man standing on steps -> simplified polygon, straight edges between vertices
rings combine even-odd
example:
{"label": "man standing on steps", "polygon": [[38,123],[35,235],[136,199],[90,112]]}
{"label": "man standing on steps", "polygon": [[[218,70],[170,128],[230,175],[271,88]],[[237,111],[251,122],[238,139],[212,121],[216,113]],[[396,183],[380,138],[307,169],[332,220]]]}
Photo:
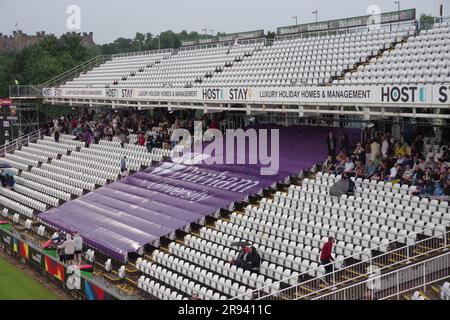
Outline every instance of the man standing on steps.
{"label": "man standing on steps", "polygon": [[320,258],[321,264],[325,266],[326,274],[332,273],[333,269],[332,261],[334,261],[334,257],[333,259],[331,252],[332,252],[332,247],[335,241],[334,237],[330,236],[327,242],[323,245]]}
{"label": "man standing on steps", "polygon": [[126,157],[125,155],[121,158],[120,162],[120,166],[121,178],[125,176],[126,176],[127,170],[127,164]]}

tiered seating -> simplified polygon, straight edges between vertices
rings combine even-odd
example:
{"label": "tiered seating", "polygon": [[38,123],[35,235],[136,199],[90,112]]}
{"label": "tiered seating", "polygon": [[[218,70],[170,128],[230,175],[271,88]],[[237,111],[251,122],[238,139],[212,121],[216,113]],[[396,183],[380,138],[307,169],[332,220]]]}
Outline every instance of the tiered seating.
{"label": "tiered seating", "polygon": [[[60,200],[69,201],[74,196],[80,196],[86,191],[94,190],[97,186],[104,186],[110,181],[118,180],[120,171],[119,160],[123,155],[127,155],[128,169],[139,171],[142,165],[149,166],[154,161],[161,161],[165,156],[170,155],[171,150],[155,149],[151,154],[147,151],[146,147],[128,144],[122,149],[119,142],[101,141],[99,145],[94,144],[85,149],[84,142],[73,140],[74,136],[61,134],[59,142],[55,142],[53,137],[47,136],[43,139],[25,146],[11,154],[6,154],[7,161],[11,164],[16,179],[15,191],[2,188],[0,193],[2,196],[0,200],[4,200],[1,204],[28,216],[33,217],[33,209],[40,211],[47,211],[47,205],[56,207],[60,205]],[[10,200],[17,201],[21,204],[14,204]]]}
{"label": "tiered seating", "polygon": [[34,213],[33,209],[21,204],[16,201],[0,195],[0,203],[4,206],[12,209],[19,213],[23,214],[29,218],[33,218]]}
{"label": "tiered seating", "polygon": [[[158,282],[153,281],[155,280],[150,280],[150,278],[146,278],[145,276],[141,276],[138,280],[138,288],[139,288],[149,293],[155,297],[161,300],[188,300],[188,298],[166,287]],[[168,283],[168,279],[164,278],[166,279]]]}
{"label": "tiered seating", "polygon": [[71,199],[71,195],[69,192],[65,192],[49,186],[45,185],[42,184],[29,179],[24,178],[20,176],[16,176],[15,178],[16,182],[16,187],[20,185],[21,185],[25,186],[54,197],[65,201],[69,201]]}
{"label": "tiered seating", "polygon": [[6,188],[0,187],[0,194],[18,202],[26,205],[40,211],[46,211],[47,207],[47,205],[43,203],[33,199],[29,197]]}
{"label": "tiered seating", "polygon": [[[101,185],[105,185],[108,180],[89,175],[87,175],[83,172],[78,170],[77,171],[68,169],[61,168],[56,166],[55,167],[52,161],[52,164],[42,164],[41,167],[42,169],[58,174],[67,176],[67,177],[86,182],[82,184],[84,189],[92,190],[95,188],[95,184]],[[77,183],[74,184],[77,185]]]}
{"label": "tiered seating", "polygon": [[[51,178],[47,178],[41,175],[33,173],[34,172],[22,172],[20,176],[28,180],[29,180],[54,188],[58,189],[70,194],[79,196],[83,194],[83,189],[76,187],[70,185],[59,181],[53,180]],[[48,176],[52,176],[50,172],[44,170],[40,170],[39,172]],[[40,168],[34,168],[36,169],[34,170],[38,169]]]}
{"label": "tiered seating", "polygon": [[44,203],[46,203],[50,205],[55,207],[59,205],[59,199],[56,198],[46,194],[42,193],[42,191],[37,191],[30,188],[24,186],[20,184],[16,184],[14,187],[14,191],[18,192],[22,194],[38,200]]}
{"label": "tiered seating", "polygon": [[381,50],[389,47],[391,43],[399,41],[410,32],[409,28],[405,30],[377,30],[365,32],[314,37],[275,41],[272,46],[263,47],[252,56],[232,68],[226,69],[221,73],[205,81],[203,85],[228,86],[245,85],[266,86],[289,85],[293,84],[302,85],[315,85],[329,82],[331,77],[338,76],[344,71],[353,67],[356,63],[365,62],[367,58],[376,54]]}
{"label": "tiered seating", "polygon": [[419,83],[448,83],[450,79],[450,27],[447,22],[439,24],[435,24],[433,28],[428,30],[421,30],[417,36],[411,37],[405,42],[397,44],[394,50],[385,52],[381,57],[373,58],[369,64],[359,66],[356,72],[351,73],[347,73],[344,80],[334,80],[333,84],[372,85],[400,84],[407,85],[413,85]]}
{"label": "tiered seating", "polygon": [[78,192],[74,194],[80,195],[83,193],[83,189],[88,190],[92,190],[95,188],[95,184],[87,182],[73,178],[65,176],[66,175],[59,174],[49,171],[48,172],[48,168],[54,168],[52,167],[47,167],[43,166],[43,168],[47,168],[47,170],[45,170],[40,168],[32,167],[31,172],[43,177],[46,178],[61,182],[62,183],[68,183],[72,186],[74,186],[79,190],[73,189],[71,190]]}
{"label": "tiered seating", "polygon": [[140,55],[129,57],[117,57],[110,60],[88,72],[83,74],[62,86],[63,87],[103,87],[112,85],[116,80],[116,83],[122,80],[123,77],[130,77],[131,74],[138,74],[142,70],[152,68],[163,60],[170,56],[170,53],[161,53],[147,52]]}
{"label": "tiered seating", "polygon": [[[250,272],[246,273],[240,268],[233,266],[229,263],[224,261],[220,261],[212,267],[213,258],[207,261],[207,256],[196,252],[186,251],[180,252],[180,256],[168,254],[158,250],[155,250],[152,255],[152,259],[157,263],[178,273],[180,273],[200,283],[200,288],[206,286],[212,288],[229,296],[244,294],[251,292],[251,288],[242,283],[249,283],[247,279]],[[205,296],[209,298],[213,297],[215,293],[211,290],[210,294]],[[271,284],[271,279],[267,279],[267,284]],[[171,246],[172,250],[176,246]],[[248,300],[252,297],[247,296]]]}
{"label": "tiered seating", "polygon": [[[177,51],[150,54],[146,52],[132,56],[118,58],[114,57],[109,61],[69,82],[61,87],[108,87],[116,85],[123,87],[174,87],[249,86],[317,85],[331,82],[332,78],[342,76],[344,72],[353,68],[358,64],[364,64],[372,57],[390,48],[392,44],[399,43],[409,35],[414,35],[414,26],[399,27],[391,26],[395,29],[386,28],[364,31],[352,31],[334,35],[302,37],[291,39],[276,40],[270,47],[260,44],[218,44],[208,48],[184,48]],[[357,84],[359,76],[334,82],[345,84]],[[444,31],[430,35],[434,37],[439,34],[438,40],[445,40]]]}

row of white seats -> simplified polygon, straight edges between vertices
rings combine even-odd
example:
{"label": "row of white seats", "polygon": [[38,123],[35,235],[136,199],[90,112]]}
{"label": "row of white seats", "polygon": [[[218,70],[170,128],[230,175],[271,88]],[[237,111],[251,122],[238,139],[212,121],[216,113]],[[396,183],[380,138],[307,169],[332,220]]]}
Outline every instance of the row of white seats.
{"label": "row of white seats", "polygon": [[[22,172],[20,176],[26,179],[34,181],[45,185],[51,187],[64,191],[64,192],[79,196],[83,195],[83,189],[58,181],[46,177],[42,175],[36,174],[33,172]],[[47,172],[42,170],[45,174],[51,176],[51,174]]]}
{"label": "row of white seats", "polygon": [[[190,296],[196,292],[201,300],[226,300],[226,297],[217,292],[202,286],[198,283],[191,281],[186,277],[154,263],[139,258],[136,262],[136,268],[141,271],[151,276],[151,277],[166,283],[180,291]],[[144,279],[144,285],[150,285],[150,283],[146,284]],[[151,282],[151,280],[147,280],[147,282]]]}
{"label": "row of white seats", "polygon": [[175,291],[173,291],[169,288],[166,287],[160,283],[145,277],[141,276],[138,280],[138,288],[148,293],[161,300],[188,300],[188,298],[183,296]]}
{"label": "row of white seats", "polygon": [[[15,163],[19,163],[26,166],[36,166],[39,164],[39,160],[31,159],[20,156],[16,154],[11,154],[7,153],[5,156],[5,158],[9,161],[14,161]],[[22,169],[24,168],[22,165]]]}
{"label": "row of white seats", "polygon": [[[49,171],[40,168],[32,167],[31,172],[41,176],[45,178],[48,178],[63,183],[68,184],[78,189],[94,190],[95,188],[95,184],[93,183],[86,182],[81,180],[69,177]],[[78,194],[76,195],[80,195],[82,194]]]}
{"label": "row of white seats", "polygon": [[0,194],[13,200],[35,209],[42,212],[47,210],[47,205],[41,202],[24,195],[6,188],[0,187]]}
{"label": "row of white seats", "polygon": [[[267,238],[255,238],[252,244],[258,251],[272,253],[273,257],[267,261],[262,261],[261,267],[266,270],[270,267],[273,277],[275,274],[276,266],[269,264],[269,261],[292,270],[298,270],[302,273],[308,272],[311,277],[321,276],[324,272],[324,268],[320,266],[318,262],[310,260],[310,254],[313,249],[310,245],[306,245],[271,235]],[[238,237],[228,233],[204,227],[200,231],[200,235],[206,239],[225,246],[237,241],[248,241],[248,237]],[[344,258],[342,254],[338,254],[337,259],[341,260]],[[292,285],[297,279],[295,277],[289,280]],[[342,262],[336,263],[336,268],[341,268]],[[280,263],[282,259],[285,259],[284,263]],[[279,269],[279,274],[281,274],[283,270]],[[315,256],[316,252],[315,250],[313,254]]]}
{"label": "row of white seats", "polygon": [[47,185],[40,183],[34,181],[20,176],[16,176],[15,178],[16,182],[16,185],[23,185],[38,191],[54,197],[65,201],[69,201],[71,198],[71,194],[51,187]]}
{"label": "row of white seats", "polygon": [[58,142],[53,141],[55,140],[40,139],[35,142],[39,145],[43,145],[55,148],[58,148],[63,151],[63,150],[70,151],[75,151],[77,150],[77,146],[73,144],[69,143],[65,140],[61,140]]}
{"label": "row of white seats", "polygon": [[99,179],[98,182],[104,181],[106,179],[112,180],[116,180],[118,176],[117,171],[107,170],[100,165],[96,166],[98,168],[95,169],[77,161],[70,162],[66,156],[60,159],[55,159],[50,163],[54,166],[74,171],[78,171],[88,175],[95,178]]}
{"label": "row of white seats", "polygon": [[[292,285],[296,284],[295,274],[292,270],[292,263],[289,268],[288,268],[283,261],[273,254],[272,248],[267,249],[263,246],[255,246],[261,258],[260,274],[263,275],[280,280],[291,277],[292,275]],[[190,247],[194,248],[196,250],[203,252],[219,259],[229,260],[230,252],[232,258],[237,257],[238,251],[204,239],[190,236],[186,240],[185,236],[185,244]],[[300,270],[300,265],[299,263],[298,268],[293,270]],[[266,260],[266,263],[262,260]],[[270,265],[269,262],[273,262]],[[280,266],[276,266],[277,263]],[[247,284],[244,280],[244,284]]]}
{"label": "row of white seats", "polygon": [[[242,285],[241,286],[236,282],[232,282],[232,280],[228,279],[224,276],[218,277],[214,277],[214,273],[205,269],[171,255],[162,252],[158,250],[155,250],[152,255],[153,260],[158,263],[199,282],[201,282],[208,286],[216,289],[217,291],[222,292],[229,296],[237,296],[242,294],[246,294],[249,289]],[[234,268],[229,268],[229,274],[234,271],[237,275],[237,269],[235,265]],[[272,284],[269,278],[266,284]],[[214,266],[208,266],[208,268],[212,268]],[[233,285],[229,286],[230,282]]]}
{"label": "row of white seats", "polygon": [[23,214],[29,218],[33,218],[34,216],[34,211],[33,209],[21,204],[16,201],[0,195],[0,203],[4,206],[16,211],[19,213]]}
{"label": "row of white seats", "polygon": [[[67,169],[56,166],[52,164],[42,164],[41,169],[45,170],[50,172],[59,174],[63,176],[67,176],[69,178],[85,182],[91,184],[96,184],[102,186],[106,184],[107,180],[104,178],[100,178],[95,176],[89,175],[81,171],[77,170]],[[88,188],[82,187],[86,190]],[[79,186],[81,185],[77,185],[75,186]]]}
{"label": "row of white seats", "polygon": [[32,189],[16,183],[14,187],[14,191],[18,192],[25,195],[38,200],[42,202],[50,205],[56,208],[59,204],[59,199],[56,198],[46,194],[42,193],[42,191],[37,191]]}
{"label": "row of white seats", "polygon": [[41,154],[38,155],[32,152],[31,153],[27,152],[24,149],[27,147],[22,147],[22,150],[16,150],[14,151],[14,155],[18,156],[25,159],[33,160],[35,164],[36,163],[41,162],[45,163],[48,162],[48,156],[40,155]]}
{"label": "row of white seats", "polygon": [[28,164],[20,163],[22,162],[17,162],[13,160],[6,158],[8,160],[7,163],[11,165],[14,168],[23,170],[27,171],[29,169],[29,165]]}
{"label": "row of white seats", "polygon": [[22,150],[17,150],[14,152],[20,154],[18,155],[24,154],[28,154],[26,155],[30,158],[41,159],[40,161],[45,163],[46,162],[47,162],[49,158],[56,158],[58,154],[58,151],[52,152],[44,150],[38,150],[31,144],[28,146],[24,146],[20,149]]}
{"label": "row of white seats", "polygon": [[[336,220],[331,217],[343,217],[356,219],[364,222],[368,221],[382,225],[388,223],[389,226],[401,229],[405,228],[408,232],[413,230],[417,231],[433,228],[437,225],[450,222],[450,213],[433,212],[429,210],[423,210],[419,208],[414,209],[400,205],[388,204],[374,200],[365,199],[361,202],[357,202],[351,199],[341,198],[339,203],[327,203],[324,201],[316,202],[312,199],[305,199],[305,202],[299,202],[299,206],[295,209],[287,209],[279,206],[277,211],[272,211],[273,214],[281,219],[270,219],[276,222],[280,221],[289,225],[296,224],[298,225],[300,218],[306,216],[306,220],[314,220],[314,217],[328,224],[330,220]],[[266,217],[272,214],[270,210],[266,204],[265,208],[259,208],[254,214],[251,210],[247,213],[259,217]],[[431,230],[426,230],[424,233],[431,236],[434,232]],[[439,232],[436,228],[435,232]]]}

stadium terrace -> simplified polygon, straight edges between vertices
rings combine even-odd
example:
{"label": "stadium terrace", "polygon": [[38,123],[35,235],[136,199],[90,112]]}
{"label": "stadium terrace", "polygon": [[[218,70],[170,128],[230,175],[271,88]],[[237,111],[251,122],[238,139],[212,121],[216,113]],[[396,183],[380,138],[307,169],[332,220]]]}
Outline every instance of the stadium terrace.
{"label": "stadium terrace", "polygon": [[[148,30],[132,39],[120,39],[110,44],[86,48],[89,43],[72,33],[58,39],[39,33],[45,39],[23,48],[24,54],[1,54],[0,79],[9,81],[9,97],[0,99],[0,146],[0,262],[13,259],[58,286],[68,299],[95,300],[186,300],[179,309],[167,308],[166,312],[213,317],[214,309],[192,306],[190,300],[223,300],[224,306],[237,300],[261,300],[260,310],[273,300],[450,300],[450,34],[450,18],[445,16],[443,6],[435,16],[423,15],[420,8],[403,9],[397,0],[398,10],[366,14],[321,21],[322,12],[315,10],[316,22],[288,25],[269,32],[262,29],[226,34],[214,33],[212,24],[201,32],[168,32],[155,36]],[[0,298],[12,293],[11,279],[21,273],[7,272],[1,278],[9,280],[6,289],[0,288]],[[23,79],[43,79],[43,83],[18,83]],[[329,0],[329,16],[336,3]]]}

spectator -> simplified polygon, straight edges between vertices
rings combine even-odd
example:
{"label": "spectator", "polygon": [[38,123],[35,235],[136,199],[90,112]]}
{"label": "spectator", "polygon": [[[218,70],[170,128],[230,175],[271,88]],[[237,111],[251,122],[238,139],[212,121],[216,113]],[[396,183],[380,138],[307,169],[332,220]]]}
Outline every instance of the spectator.
{"label": "spectator", "polygon": [[355,170],[355,177],[360,178],[365,178],[364,166],[362,161],[358,160],[356,163]]}
{"label": "spectator", "polygon": [[377,168],[374,164],[372,160],[369,160],[364,169],[365,178],[370,178],[376,173],[377,169]]}
{"label": "spectator", "polygon": [[388,135],[384,135],[383,142],[382,140],[381,153],[383,158],[388,156],[389,148],[389,139]]}
{"label": "spectator", "polygon": [[70,234],[68,234],[65,241],[60,245],[59,244],[58,249],[63,250],[63,256],[64,254],[63,262],[67,263],[68,264],[72,264],[74,257],[75,247],[75,243],[73,239],[71,238]]}
{"label": "spectator", "polygon": [[75,231],[73,241],[74,239],[75,246],[75,250],[74,254],[75,260],[79,266],[80,264],[81,266],[82,258],[82,254],[83,240],[78,231]]}
{"label": "spectator", "polygon": [[349,142],[348,135],[343,131],[340,136],[339,138],[340,148],[341,153],[342,151],[345,152],[346,155],[349,155]]}
{"label": "spectator", "polygon": [[128,168],[127,170],[127,162],[125,154],[121,159],[119,164],[120,168],[121,176],[122,177],[126,176]]}
{"label": "spectator", "polygon": [[402,183],[410,185],[411,184],[412,184],[414,174],[414,170],[412,169],[410,164],[406,164],[405,169],[402,176]]}
{"label": "spectator", "polygon": [[344,171],[342,172],[350,174],[353,173],[354,169],[355,169],[355,165],[351,158],[349,157],[348,157],[344,165]]}
{"label": "spectator", "polygon": [[241,249],[236,258],[231,260],[230,263],[239,267],[241,266],[245,257],[247,253],[247,247],[245,246],[241,246]]}
{"label": "spectator", "polygon": [[127,135],[126,135],[124,130],[122,130],[119,136],[120,143],[122,148],[124,148],[125,144],[127,144],[129,141]]}
{"label": "spectator", "polygon": [[142,133],[140,133],[138,137],[138,145],[143,146],[145,145],[145,135]]}
{"label": "spectator", "polygon": [[259,271],[261,260],[256,248],[254,247],[246,247],[246,254],[243,259],[241,266],[243,269],[252,271],[253,272],[259,272]]}
{"label": "spectator", "polygon": [[370,146],[370,158],[373,162],[374,161],[376,157],[380,155],[380,145],[374,138]]}
{"label": "spectator", "polygon": [[324,267],[327,275],[333,271],[333,266],[332,261],[334,261],[334,259],[332,256],[332,247],[335,241],[334,237],[330,236],[327,241],[323,246],[321,251],[320,260],[321,263]]}
{"label": "spectator", "polygon": [[60,135],[59,130],[55,130],[54,135],[54,140],[55,142],[59,142]]}
{"label": "spectator", "polygon": [[331,131],[328,134],[326,141],[327,145],[328,153],[328,155],[332,157],[333,161],[336,159],[336,139]]}
{"label": "spectator", "polygon": [[367,162],[366,161],[366,154],[364,149],[361,144],[362,143],[357,143],[357,145],[353,153],[353,154],[357,159],[363,163]]}

